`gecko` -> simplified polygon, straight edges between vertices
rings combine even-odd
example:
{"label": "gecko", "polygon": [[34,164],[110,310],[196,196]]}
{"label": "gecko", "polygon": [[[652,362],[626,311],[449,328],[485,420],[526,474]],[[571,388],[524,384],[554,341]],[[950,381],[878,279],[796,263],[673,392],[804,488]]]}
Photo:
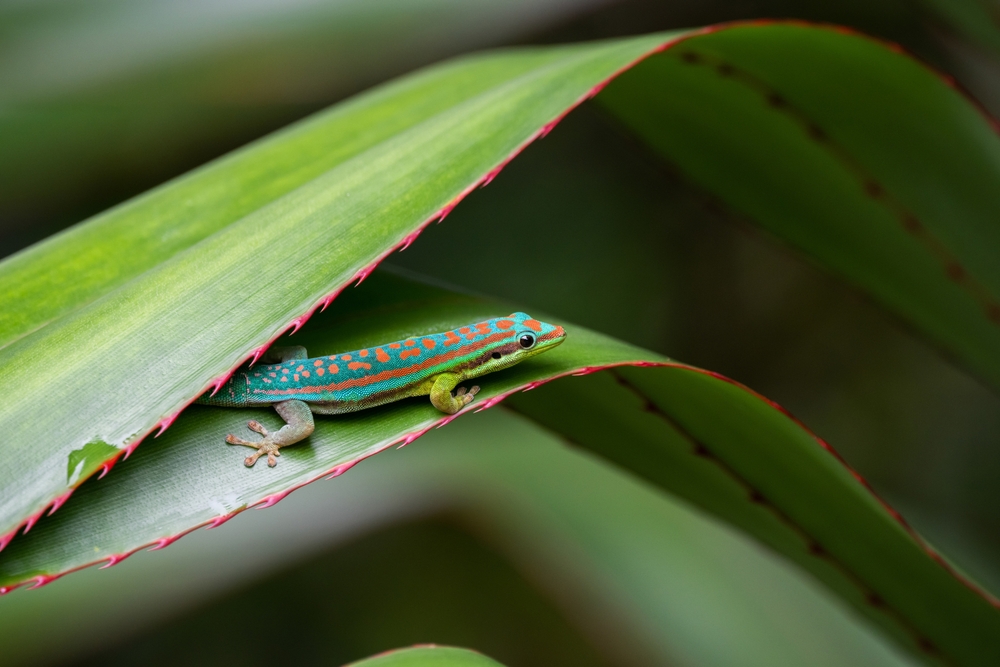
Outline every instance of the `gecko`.
{"label": "gecko", "polygon": [[224,440],[229,444],[245,446],[257,450],[243,461],[250,468],[262,457],[266,455],[268,466],[275,467],[281,448],[301,442],[314,432],[314,414],[340,414],[362,410],[410,397],[428,395],[433,406],[447,414],[454,414],[474,400],[480,388],[459,386],[464,381],[507,368],[561,344],[567,335],[562,327],[538,321],[521,311],[505,317],[495,318],[441,333],[419,336],[349,352],[310,358],[303,346],[273,347],[262,356],[260,365],[240,367],[212,396],[207,391],[195,402],[206,405],[241,408],[272,405],[286,424],[273,433],[255,420],[248,421],[247,427],[263,437],[253,442],[229,433]]}

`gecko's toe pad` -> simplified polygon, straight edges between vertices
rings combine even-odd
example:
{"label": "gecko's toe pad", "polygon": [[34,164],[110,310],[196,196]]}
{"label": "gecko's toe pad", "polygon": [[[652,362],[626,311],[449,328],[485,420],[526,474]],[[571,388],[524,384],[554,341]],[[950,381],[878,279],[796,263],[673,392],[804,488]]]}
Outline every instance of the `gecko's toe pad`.
{"label": "gecko's toe pad", "polygon": [[273,441],[264,427],[257,422],[253,421],[247,425],[254,431],[260,433],[265,436],[263,439],[255,442],[248,441],[232,434],[226,435],[226,442],[231,445],[239,445],[249,447],[257,450],[255,453],[245,458],[244,463],[246,467],[253,467],[259,458],[266,455],[269,467],[274,467],[277,463],[276,457],[281,455],[279,451],[280,446]]}

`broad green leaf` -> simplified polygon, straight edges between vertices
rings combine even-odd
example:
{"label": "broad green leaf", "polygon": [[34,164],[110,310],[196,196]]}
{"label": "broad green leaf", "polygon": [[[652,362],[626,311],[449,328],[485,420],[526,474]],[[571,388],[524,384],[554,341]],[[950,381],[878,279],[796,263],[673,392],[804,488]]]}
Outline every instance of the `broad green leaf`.
{"label": "broad green leaf", "polygon": [[339,106],[317,118],[169,184],[0,264],[0,292],[6,296],[0,324],[0,384],[6,397],[0,410],[0,428],[7,430],[8,456],[18,464],[0,470],[0,537],[31,521],[121,450],[133,447],[159,423],[165,427],[183,406],[204,390],[209,379],[229,370],[333,296],[348,282],[363,278],[383,256],[412,241],[421,226],[443,216],[466,193],[602,80],[666,39],[661,35],[589,45],[531,50],[459,60],[416,75]]}
{"label": "broad green leaf", "polygon": [[479,653],[465,649],[440,646],[424,646],[391,651],[354,663],[347,667],[498,667],[499,663]]}
{"label": "broad green leaf", "polygon": [[982,379],[1000,388],[1000,138],[996,123],[936,73],[903,54],[888,55],[886,45],[866,37],[773,23],[750,30],[723,30],[681,43],[613,81],[597,101],[690,179],[733,209],[870,294]]}
{"label": "broad green leaf", "polygon": [[[436,514],[455,517],[507,557],[582,630],[616,664],[738,664],[827,667],[913,664],[863,621],[798,570],[744,536],[584,451],[566,447],[561,438],[500,407],[428,432],[417,444],[375,457],[333,481],[309,485],[264,512],[247,512],[217,531],[197,531],[165,550],[137,554],[115,568],[82,572],[36,591],[8,596],[0,604],[0,626],[6,629],[5,660],[12,667],[76,657],[135,639],[147,647],[150,636],[172,635],[177,618],[217,620],[228,599],[260,600],[251,592],[262,584],[281,591],[281,582],[305,563],[309,572],[328,571],[327,582],[370,581],[378,574],[344,569],[341,546],[405,522]],[[405,642],[406,631],[393,626],[402,611],[384,602],[385,616],[367,621],[363,640],[343,626],[317,638],[299,624],[292,656],[321,651],[345,636],[360,641],[362,653]],[[473,646],[513,664],[496,645],[451,633],[443,636],[428,632],[421,638]],[[333,617],[353,616],[359,601],[347,594],[334,601]],[[314,629],[325,620],[313,617],[308,625]],[[395,551],[384,559],[393,564],[400,558]],[[213,650],[225,649],[226,639],[219,639]],[[384,567],[384,561],[365,565],[373,569]],[[434,610],[449,603],[436,599]],[[381,589],[369,593],[381,600]]]}
{"label": "broad green leaf", "polygon": [[[955,574],[818,439],[769,401],[730,381],[576,327],[568,327],[568,343],[512,369],[481,378],[481,397],[466,410],[488,407],[520,388],[535,390],[510,396],[506,403],[564,437],[737,526],[799,564],[905,646],[948,661],[970,664],[983,657],[1000,657],[1000,613],[985,594]],[[220,524],[247,507],[274,504],[293,488],[328,475],[338,475],[363,458],[394,444],[410,442],[431,427],[451,421],[421,399],[349,416],[319,420],[309,445],[288,448],[276,469],[242,467],[244,453],[222,444],[223,433],[241,432],[249,418],[272,424],[277,417],[267,410],[228,410],[194,406],[157,443],[141,448],[110,477],[84,484],[68,506],[10,545],[0,561],[0,585],[8,587],[31,580],[39,584],[91,563],[115,563],[141,547],[166,545],[194,527]],[[425,286],[378,272],[362,288],[347,293],[296,336],[311,352],[323,355],[360,346],[360,341],[383,340],[443,329],[510,309],[504,305]],[[606,367],[612,370],[538,387],[547,380]]]}

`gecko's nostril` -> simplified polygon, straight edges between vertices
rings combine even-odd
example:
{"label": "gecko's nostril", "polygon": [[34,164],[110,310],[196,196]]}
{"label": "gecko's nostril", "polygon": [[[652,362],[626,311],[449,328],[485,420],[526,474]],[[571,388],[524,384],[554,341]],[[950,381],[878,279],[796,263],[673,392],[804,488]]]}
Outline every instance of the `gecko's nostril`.
{"label": "gecko's nostril", "polygon": [[501,354],[499,352],[495,352],[491,355],[494,360],[497,360],[501,358]]}

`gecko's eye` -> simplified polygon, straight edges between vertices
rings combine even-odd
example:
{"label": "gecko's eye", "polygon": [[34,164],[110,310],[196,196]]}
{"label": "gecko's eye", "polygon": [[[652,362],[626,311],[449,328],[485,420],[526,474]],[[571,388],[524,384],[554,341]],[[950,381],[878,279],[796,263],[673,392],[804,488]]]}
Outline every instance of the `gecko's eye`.
{"label": "gecko's eye", "polygon": [[520,335],[518,341],[521,347],[525,349],[529,349],[535,345],[536,339],[534,335],[527,333]]}
{"label": "gecko's eye", "polygon": [[494,352],[491,356],[493,360],[498,360],[500,359],[502,355],[498,352]]}

